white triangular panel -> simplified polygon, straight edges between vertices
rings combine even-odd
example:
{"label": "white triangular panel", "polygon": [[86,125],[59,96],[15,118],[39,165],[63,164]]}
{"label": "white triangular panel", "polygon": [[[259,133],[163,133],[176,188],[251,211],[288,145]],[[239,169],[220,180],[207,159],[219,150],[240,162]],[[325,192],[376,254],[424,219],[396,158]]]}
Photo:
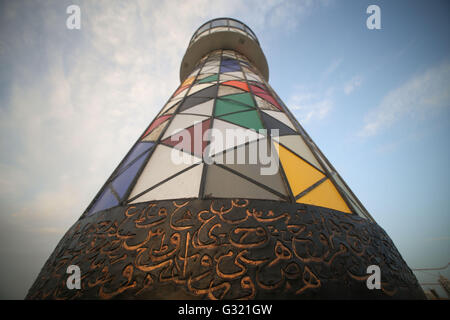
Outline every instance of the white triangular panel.
{"label": "white triangular panel", "polygon": [[264,99],[259,97],[255,95],[254,97],[259,108],[264,110],[268,109],[276,111],[280,110],[273,105]]}
{"label": "white triangular panel", "polygon": [[228,73],[223,73],[220,75],[219,82],[221,82],[233,80],[243,80],[243,76],[242,72],[230,72]]}
{"label": "white triangular panel", "polygon": [[211,86],[215,85],[215,83],[201,83],[203,84],[199,84],[192,86],[189,92],[189,96],[199,91]]}
{"label": "white triangular panel", "polygon": [[[252,130],[235,125],[218,119],[214,119],[212,135],[211,143],[208,147],[207,155],[212,155],[220,152],[227,149],[243,144],[247,142],[253,141],[264,137],[264,136]],[[229,135],[236,136],[231,139],[227,138],[227,131]]]}
{"label": "white triangular panel", "polygon": [[179,114],[175,116],[170,125],[166,131],[162,139],[164,139],[182,130],[193,125],[197,122],[200,122],[206,119],[208,117],[197,115],[187,115]]}
{"label": "white triangular panel", "polygon": [[162,114],[176,104],[181,101],[181,98],[176,98],[178,99],[171,99],[164,107],[160,112],[159,114]]}
{"label": "white triangular panel", "polygon": [[218,97],[227,95],[244,93],[246,92],[242,90],[235,87],[224,85],[220,85],[218,91]]}
{"label": "white triangular panel", "polygon": [[214,99],[212,99],[205,102],[195,106],[187,109],[181,112],[181,114],[186,113],[196,114],[200,115],[211,116],[213,111],[214,101]]}
{"label": "white triangular panel", "polygon": [[189,198],[198,197],[202,174],[203,168],[203,164],[200,164],[178,175],[157,187],[144,194],[130,203],[137,203],[149,201],[154,200],[175,199],[180,198]]}
{"label": "white triangular panel", "polygon": [[219,68],[218,64],[215,66],[204,66],[201,72],[202,74],[207,73],[217,73],[219,72]]}
{"label": "white triangular panel", "polygon": [[199,81],[205,78],[216,75],[218,74],[216,74],[210,73],[212,74],[206,73],[208,74],[204,74],[198,75],[198,76],[196,80]]}
{"label": "white triangular panel", "polygon": [[190,154],[188,154],[177,149],[159,144],[151,156],[149,161],[141,173],[128,199],[130,199],[158,183],[164,180],[190,166],[201,161],[201,159]]}
{"label": "white triangular panel", "polygon": [[248,80],[252,80],[254,81],[261,82],[260,76],[259,78],[256,74],[252,73],[246,73],[246,76]]}

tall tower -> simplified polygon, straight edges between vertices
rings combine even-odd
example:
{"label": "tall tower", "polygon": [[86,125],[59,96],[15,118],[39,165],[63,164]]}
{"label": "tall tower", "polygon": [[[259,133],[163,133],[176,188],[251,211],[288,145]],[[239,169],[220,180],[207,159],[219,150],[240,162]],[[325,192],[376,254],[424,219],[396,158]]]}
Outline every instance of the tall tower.
{"label": "tall tower", "polygon": [[[425,298],[416,279],[386,233],[378,225],[270,86],[268,64],[256,36],[248,26],[232,18],[218,18],[203,24],[193,35],[183,59],[180,71],[180,85],[113,172],[80,218],[65,235],[49,258],[27,295],[28,299],[118,298],[157,299],[238,299],[367,298]],[[80,268],[80,289],[69,289],[67,269],[71,264]],[[373,265],[378,266],[381,273],[380,289],[369,289],[366,281],[373,273],[366,270]]]}

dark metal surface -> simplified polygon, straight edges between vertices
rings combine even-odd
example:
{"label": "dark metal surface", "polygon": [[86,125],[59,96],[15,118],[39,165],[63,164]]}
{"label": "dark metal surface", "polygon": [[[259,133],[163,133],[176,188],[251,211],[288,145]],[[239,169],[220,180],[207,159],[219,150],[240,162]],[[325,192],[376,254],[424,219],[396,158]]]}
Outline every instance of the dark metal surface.
{"label": "dark metal surface", "polygon": [[[318,207],[274,201],[217,199],[213,200],[186,200],[150,202],[114,208],[78,220],[65,235],[49,258],[27,295],[27,299],[288,299],[425,299],[424,294],[415,277],[385,232],[377,224],[356,216]],[[65,286],[68,276],[66,272],[68,265],[78,265],[81,270],[81,289],[70,290]],[[369,290],[366,285],[368,265],[378,265],[381,270],[381,290]]]}

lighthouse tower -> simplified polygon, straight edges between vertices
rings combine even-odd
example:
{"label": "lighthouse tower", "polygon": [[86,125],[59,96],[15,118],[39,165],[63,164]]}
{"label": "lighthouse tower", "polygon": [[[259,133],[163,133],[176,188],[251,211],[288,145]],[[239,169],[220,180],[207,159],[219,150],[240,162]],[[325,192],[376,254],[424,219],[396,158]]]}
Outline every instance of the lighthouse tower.
{"label": "lighthouse tower", "polygon": [[181,64],[179,86],[115,169],[76,223],[69,229],[45,264],[28,294],[27,299],[238,299],[425,298],[415,277],[386,233],[376,222],[270,86],[268,64],[255,33],[242,22],[229,18],[220,18],[206,22],[193,34]]}

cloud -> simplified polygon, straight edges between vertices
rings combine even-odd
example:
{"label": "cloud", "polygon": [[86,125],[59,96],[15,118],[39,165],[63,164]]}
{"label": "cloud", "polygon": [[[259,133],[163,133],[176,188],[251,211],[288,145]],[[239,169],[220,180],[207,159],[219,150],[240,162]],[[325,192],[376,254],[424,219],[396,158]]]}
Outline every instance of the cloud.
{"label": "cloud", "polygon": [[354,91],[355,89],[361,85],[363,80],[361,76],[355,76],[344,84],[344,92],[347,96],[348,95]]}
{"label": "cloud", "polygon": [[340,67],[343,61],[343,58],[336,58],[338,59],[334,59],[324,72],[324,76],[328,76],[330,75],[336,70]]}
{"label": "cloud", "polygon": [[301,87],[297,87],[296,93],[291,96],[288,100],[288,104],[291,110],[295,110],[294,111],[298,117],[300,122],[305,123],[315,120],[320,120],[326,117],[332,109],[334,105],[333,94],[333,88],[330,88],[323,93],[318,93]]}
{"label": "cloud", "polygon": [[309,15],[316,5],[317,3],[308,0],[304,1],[291,1],[287,2],[285,1],[279,0],[277,1],[267,1],[267,8],[264,9],[271,13],[267,20],[268,24],[272,27],[279,26],[283,25],[289,29],[295,28],[303,18]]}
{"label": "cloud", "polygon": [[450,62],[447,61],[428,69],[422,73],[414,76],[399,87],[391,91],[382,99],[380,104],[366,116],[366,124],[359,134],[362,136],[372,136],[400,121],[420,116],[425,117],[431,114],[450,107]]}

